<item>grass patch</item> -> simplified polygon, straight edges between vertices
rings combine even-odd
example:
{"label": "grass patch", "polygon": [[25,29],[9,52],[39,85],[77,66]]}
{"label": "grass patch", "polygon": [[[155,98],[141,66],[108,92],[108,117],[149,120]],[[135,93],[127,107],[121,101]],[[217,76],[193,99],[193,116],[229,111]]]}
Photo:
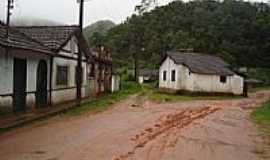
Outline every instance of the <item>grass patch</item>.
{"label": "grass patch", "polygon": [[255,92],[265,90],[270,90],[270,85],[265,85],[267,86],[258,86],[250,89],[250,92]]}
{"label": "grass patch", "polygon": [[142,95],[146,96],[148,99],[154,101],[158,103],[167,102],[181,101],[200,100],[221,100],[234,99],[238,99],[243,97],[241,96],[214,96],[204,95],[190,94],[184,95],[186,94],[172,94],[160,92],[157,88],[153,87],[156,85],[154,84],[146,84],[142,86]]}
{"label": "grass patch", "polygon": [[269,100],[260,107],[258,108],[254,111],[253,111],[251,115],[252,119],[254,119],[257,123],[266,124],[270,124],[270,100]]}
{"label": "grass patch", "polygon": [[83,103],[81,106],[75,107],[67,112],[67,114],[72,115],[80,115],[84,113],[96,113],[101,112],[106,110],[113,104],[128,97],[130,95],[137,93],[141,91],[141,87],[137,84],[134,82],[124,82],[122,85],[122,90],[118,92],[106,95],[93,99],[91,99],[91,101]]}

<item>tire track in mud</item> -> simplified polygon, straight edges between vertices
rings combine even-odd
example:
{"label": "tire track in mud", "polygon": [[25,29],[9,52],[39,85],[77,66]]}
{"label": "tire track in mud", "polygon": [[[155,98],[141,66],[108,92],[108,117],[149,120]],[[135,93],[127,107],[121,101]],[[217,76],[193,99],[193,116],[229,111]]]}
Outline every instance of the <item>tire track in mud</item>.
{"label": "tire track in mud", "polygon": [[163,134],[169,135],[171,129],[181,129],[188,126],[193,122],[196,120],[205,118],[207,116],[221,109],[221,108],[206,106],[206,107],[198,109],[189,110],[183,111],[177,113],[165,115],[166,116],[161,116],[158,121],[154,126],[150,128],[146,128],[144,131],[139,134],[138,134],[131,138],[131,141],[135,142],[135,146],[128,152],[117,157],[118,158],[113,158],[113,160],[124,160],[130,158],[135,154],[138,149],[142,148],[147,144]]}

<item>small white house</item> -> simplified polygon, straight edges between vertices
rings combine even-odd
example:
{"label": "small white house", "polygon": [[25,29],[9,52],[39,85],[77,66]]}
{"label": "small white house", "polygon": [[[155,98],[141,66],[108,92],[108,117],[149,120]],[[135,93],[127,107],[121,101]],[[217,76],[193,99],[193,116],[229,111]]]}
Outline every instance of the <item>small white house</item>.
{"label": "small white house", "polygon": [[160,67],[159,72],[159,87],[161,90],[174,92],[183,91],[196,92],[217,93],[221,93],[239,95],[243,95],[244,78],[238,75],[229,69],[229,65],[222,60],[221,58],[214,56],[202,54],[194,53],[172,52],[168,52],[166,56],[163,60]]}
{"label": "small white house", "polygon": [[150,69],[140,69],[139,73],[139,77],[138,77],[140,85],[141,84],[143,84],[145,82],[153,81],[158,80],[158,70]]}
{"label": "small white house", "polygon": [[16,112],[28,110],[32,110],[76,99],[76,70],[78,54],[78,48],[80,47],[83,53],[83,71],[82,98],[87,96],[86,91],[88,87],[87,78],[87,58],[90,53],[83,36],[79,34],[79,26],[48,26],[10,27],[8,38],[5,37],[6,31],[6,27],[2,24],[0,27],[0,89],[0,109],[5,109]]}

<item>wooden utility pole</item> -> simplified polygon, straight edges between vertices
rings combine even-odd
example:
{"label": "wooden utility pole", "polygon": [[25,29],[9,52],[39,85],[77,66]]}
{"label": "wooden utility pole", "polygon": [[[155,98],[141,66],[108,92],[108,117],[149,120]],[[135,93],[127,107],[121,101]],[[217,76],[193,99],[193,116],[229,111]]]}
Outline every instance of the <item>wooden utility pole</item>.
{"label": "wooden utility pole", "polygon": [[[5,37],[7,40],[8,42],[9,40],[9,32],[10,22],[11,10],[12,10],[14,6],[13,7],[14,0],[7,0],[8,4],[7,5],[7,13],[6,17],[7,15],[6,20],[6,32]],[[9,53],[9,48],[7,47],[5,47],[5,57],[7,57]]]}
{"label": "wooden utility pole", "polygon": [[9,33],[10,19],[11,13],[11,9],[13,9],[13,4],[14,0],[7,0],[8,4],[7,5],[7,12],[6,17],[7,15],[6,20],[6,37],[8,40]]}
{"label": "wooden utility pole", "polygon": [[[79,50],[77,61],[77,69],[76,67],[77,71],[76,70],[77,74],[77,99],[79,102],[79,104],[82,97],[81,91],[82,85],[82,52],[80,47],[78,47],[78,52]],[[83,21],[84,5],[84,0],[79,0],[80,6],[79,22],[80,32],[79,30],[80,34],[79,32],[80,35],[78,36],[82,36],[83,34]]]}

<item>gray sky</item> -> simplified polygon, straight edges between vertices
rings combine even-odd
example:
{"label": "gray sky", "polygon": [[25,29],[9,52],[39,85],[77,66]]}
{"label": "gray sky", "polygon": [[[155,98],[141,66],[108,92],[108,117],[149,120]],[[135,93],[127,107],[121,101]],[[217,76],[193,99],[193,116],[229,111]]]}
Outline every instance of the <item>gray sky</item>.
{"label": "gray sky", "polygon": [[[69,24],[78,24],[78,13],[79,5],[75,2],[78,0],[15,0],[15,7],[13,12],[12,19],[20,19],[26,17],[40,18],[50,20],[57,22]],[[123,21],[134,12],[134,7],[142,1],[140,0],[86,0],[84,1],[90,1],[85,3],[85,12],[84,25],[88,25],[99,20],[106,20],[108,19],[114,21],[115,23],[119,23]],[[0,20],[4,21],[6,13],[6,0],[0,0]],[[160,0],[160,5],[166,4],[173,0]]]}

